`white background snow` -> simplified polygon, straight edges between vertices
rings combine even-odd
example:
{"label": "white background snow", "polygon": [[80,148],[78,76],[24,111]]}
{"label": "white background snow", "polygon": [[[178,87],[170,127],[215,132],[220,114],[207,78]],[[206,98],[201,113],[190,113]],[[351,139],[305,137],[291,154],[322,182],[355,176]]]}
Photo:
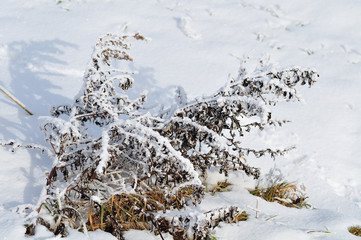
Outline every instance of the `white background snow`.
{"label": "white background snow", "polygon": [[[357,0],[301,0],[290,1],[280,0],[265,1],[245,0],[154,0],[140,1],[106,0],[64,0],[61,4],[48,0],[0,0],[0,84],[25,104],[35,114],[31,117],[1,93],[0,98],[0,141],[13,140],[24,143],[46,144],[38,127],[38,116],[48,116],[52,105],[71,104],[82,83],[82,76],[97,38],[106,33],[139,32],[153,40],[147,43],[134,43],[131,53],[135,61],[128,67],[140,73],[135,78],[134,96],[143,91],[148,90],[149,106],[173,101],[175,86],[182,86],[190,98],[211,94],[225,83],[229,74],[236,75],[240,57],[247,56],[258,58],[267,55],[282,67],[298,66],[315,68],[320,74],[319,82],[311,89],[300,89],[306,104],[283,104],[277,109],[278,118],[291,119],[291,123],[280,129],[260,134],[252,141],[267,146],[288,146],[296,143],[297,148],[285,157],[274,161],[268,159],[250,160],[249,164],[260,166],[265,173],[275,165],[288,180],[304,184],[311,203],[315,209],[289,209],[274,203],[268,203],[249,194],[243,187],[254,184],[240,173],[231,174],[228,181],[234,183],[232,191],[217,194],[213,197],[207,196],[199,208],[203,210],[224,206],[236,205],[250,213],[250,220],[234,224],[223,224],[211,234],[218,239],[280,240],[297,239],[359,239],[346,231],[349,226],[361,224],[361,13],[361,2]],[[45,172],[50,170],[52,164],[45,154],[35,150],[17,150],[13,153],[0,147],[0,239],[25,239],[22,217],[15,212],[18,205],[36,204],[45,180]],[[148,232],[132,231],[125,234],[127,239],[161,239]],[[29,239],[53,239],[53,235],[40,226],[36,235]],[[110,234],[97,231],[89,234],[90,239],[115,239]],[[67,239],[87,239],[82,233],[72,231]],[[225,177],[211,175],[209,180],[214,182]],[[257,219],[254,209],[260,212]]]}

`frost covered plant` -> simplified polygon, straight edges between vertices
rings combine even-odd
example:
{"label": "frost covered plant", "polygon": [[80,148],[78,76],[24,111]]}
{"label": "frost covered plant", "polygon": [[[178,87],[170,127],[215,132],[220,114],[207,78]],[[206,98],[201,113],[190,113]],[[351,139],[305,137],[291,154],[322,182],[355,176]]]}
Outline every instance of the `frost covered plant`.
{"label": "frost covered plant", "polygon": [[[48,176],[46,197],[48,202],[47,207],[51,214],[56,215],[56,222],[50,224],[54,230],[66,219],[70,219],[77,228],[82,227],[86,230],[85,226],[88,220],[88,211],[92,204],[102,204],[112,196],[127,193],[135,193],[143,195],[150,191],[162,191],[165,195],[165,199],[170,199],[182,189],[191,187],[193,191],[191,199],[194,203],[199,202],[203,195],[203,187],[197,173],[189,160],[176,151],[168,140],[157,131],[152,128],[155,123],[164,120],[147,114],[141,114],[145,98],[144,94],[133,101],[127,95],[118,93],[115,84],[124,91],[131,87],[133,83],[132,73],[112,68],[116,63],[133,60],[128,54],[130,47],[129,39],[145,40],[143,36],[136,34],[129,36],[118,36],[109,34],[99,39],[96,45],[91,61],[84,77],[84,84],[82,90],[75,99],[73,106],[60,106],[52,109],[52,117],[40,117],[41,128],[45,134],[46,139],[52,147],[56,155],[56,161]],[[180,204],[185,204],[185,200],[179,199]]]}
{"label": "frost covered plant", "polygon": [[179,108],[175,110],[171,109],[162,113],[161,117],[166,119],[160,131],[163,136],[167,137],[176,150],[191,161],[194,166],[205,176],[207,168],[212,165],[220,167],[220,172],[226,174],[230,170],[241,169],[248,175],[258,178],[260,174],[259,169],[248,166],[245,162],[245,157],[251,153],[256,157],[261,157],[268,154],[272,157],[286,153],[289,149],[278,150],[270,149],[257,150],[244,147],[240,140],[245,132],[249,132],[254,128],[261,130],[268,126],[276,125],[280,126],[287,121],[277,121],[272,119],[272,113],[267,106],[274,106],[281,101],[297,101],[301,100],[295,88],[297,84],[312,86],[318,78],[318,74],[312,70],[302,70],[298,68],[293,68],[280,71],[274,69],[272,65],[266,64],[262,60],[252,69],[246,67],[247,61],[242,62],[240,70],[236,79],[230,79],[225,86],[211,96],[196,100],[187,104],[184,96],[179,95]]}
{"label": "frost covered plant", "polygon": [[[254,128],[261,130],[268,126],[281,126],[285,121],[274,121],[269,107],[281,101],[299,101],[300,99],[295,88],[297,84],[312,86],[319,76],[315,71],[293,68],[280,71],[260,60],[254,68],[245,67],[248,62],[243,62],[237,77],[228,81],[225,86],[212,95],[189,102],[183,89],[179,88],[176,95],[176,104],[168,109],[162,109],[159,114],[151,114],[145,111],[143,105],[147,97],[143,94],[137,99],[130,99],[126,93],[134,81],[131,72],[113,67],[134,60],[129,56],[130,40],[146,40],[139,34],[118,36],[108,33],[97,42],[88,68],[84,76],[84,84],[73,105],[54,107],[51,111],[52,117],[40,117],[40,126],[55,155],[53,167],[47,177],[46,193],[43,198],[37,222],[58,234],[65,235],[67,225],[85,232],[99,228],[105,230],[122,239],[121,231],[131,228],[152,229],[157,232],[170,232],[175,239],[206,239],[210,232],[220,221],[229,222],[239,221],[241,212],[235,207],[214,210],[194,219],[189,216],[170,216],[158,212],[181,208],[191,203],[198,204],[204,196],[204,187],[201,180],[206,178],[207,169],[212,166],[218,167],[220,172],[226,174],[232,170],[241,170],[251,177],[258,179],[260,175],[259,169],[248,165],[245,159],[250,153],[259,158],[267,154],[273,157],[284,154],[290,149],[265,149],[257,150],[244,147],[241,141],[244,134]],[[126,204],[126,209],[119,205]]]}
{"label": "frost covered plant", "polygon": [[216,209],[190,217],[190,216],[181,216],[158,215],[154,220],[156,224],[155,225],[156,230],[170,233],[174,237],[172,238],[178,240],[189,239],[210,239],[209,234],[210,231],[219,225],[220,222],[229,223],[234,223],[247,220],[248,216],[244,211],[242,213],[237,207],[231,206],[233,207],[222,208]]}

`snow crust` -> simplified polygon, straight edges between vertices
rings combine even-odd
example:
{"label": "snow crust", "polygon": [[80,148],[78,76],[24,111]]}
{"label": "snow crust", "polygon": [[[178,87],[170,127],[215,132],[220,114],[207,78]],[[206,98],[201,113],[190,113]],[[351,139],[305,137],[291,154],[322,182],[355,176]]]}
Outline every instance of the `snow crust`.
{"label": "snow crust", "polygon": [[[282,0],[263,1],[259,0],[211,0],[185,1],[171,0],[127,1],[65,0],[59,5],[56,1],[34,0],[2,0],[0,10],[0,84],[24,104],[34,115],[30,116],[4,95],[0,93],[0,140],[45,145],[44,137],[39,128],[38,116],[48,116],[52,105],[70,104],[82,85],[81,73],[85,70],[94,44],[98,37],[108,32],[140,32],[153,40],[145,44],[135,44],[131,51],[135,61],[128,66],[131,71],[136,72],[134,86],[130,93],[135,97],[144,90],[148,90],[148,109],[161,104],[166,106],[174,100],[175,89],[179,86],[183,88],[189,99],[212,93],[225,83],[229,74],[236,77],[240,59],[244,56],[256,57],[269,56],[283,67],[298,65],[317,69],[320,79],[312,89],[300,89],[305,105],[281,104],[275,111],[279,119],[285,118],[293,120],[282,129],[268,131],[248,140],[251,146],[288,146],[295,143],[297,148],[284,157],[275,161],[264,159],[247,159],[253,165],[259,166],[264,174],[276,166],[286,179],[305,184],[309,201],[316,209],[289,209],[252,196],[245,190],[258,184],[240,173],[231,173],[228,179],[212,171],[209,175],[209,185],[225,179],[233,184],[230,192],[218,193],[214,196],[207,195],[198,209],[205,211],[218,207],[237,206],[251,214],[249,220],[235,224],[223,224],[212,233],[217,239],[273,239],[277,240],[300,239],[328,239],[337,240],[358,239],[346,231],[349,226],[361,224],[361,66],[361,14],[361,5],[358,0],[337,1],[305,0],[286,1]],[[13,153],[4,148],[0,148],[1,163],[0,174],[0,239],[58,239],[44,228],[40,227],[34,237],[25,238],[23,224],[26,212],[19,213],[20,206],[29,204],[36,205],[46,182],[46,172],[51,169],[52,159],[39,151],[18,149]],[[90,232],[86,235],[72,230],[66,239],[116,239],[109,234],[100,231]],[[125,234],[126,239],[161,239],[151,233],[131,230]],[[108,159],[104,148],[103,160],[105,164]],[[192,211],[192,206],[185,211]]]}

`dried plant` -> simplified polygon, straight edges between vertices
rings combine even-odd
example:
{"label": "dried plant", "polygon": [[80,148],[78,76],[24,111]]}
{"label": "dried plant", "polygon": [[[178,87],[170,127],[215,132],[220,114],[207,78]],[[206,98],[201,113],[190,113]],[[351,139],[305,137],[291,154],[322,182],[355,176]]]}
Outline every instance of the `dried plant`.
{"label": "dried plant", "polygon": [[[160,214],[159,211],[180,209],[189,204],[198,204],[204,196],[204,187],[201,180],[206,178],[207,169],[212,166],[218,167],[221,173],[227,174],[230,170],[241,170],[251,177],[259,178],[260,170],[247,164],[246,157],[250,154],[260,158],[268,153],[272,158],[285,153],[291,149],[273,149],[267,148],[259,150],[245,147],[241,140],[245,133],[255,129],[262,130],[270,126],[282,126],[287,120],[277,121],[273,119],[270,108],[281,101],[299,101],[300,98],[295,88],[297,84],[312,86],[319,76],[315,71],[293,68],[280,71],[260,60],[254,69],[245,66],[249,63],[244,61],[236,78],[230,79],[225,86],[212,95],[189,102],[183,89],[179,88],[176,93],[176,104],[153,115],[145,111],[143,105],[146,99],[145,93],[135,99],[130,99],[126,93],[133,83],[132,72],[113,67],[133,60],[129,54],[132,40],[147,40],[140,34],[118,36],[108,33],[97,42],[87,70],[84,76],[84,83],[72,106],[56,106],[51,111],[51,117],[40,117],[40,126],[54,153],[54,164],[47,177],[46,192],[42,198],[42,205],[38,210],[37,223],[45,226],[56,234],[66,235],[66,226],[85,231],[101,228],[122,239],[121,232],[128,229],[148,229],[158,232],[168,232],[176,239],[206,239],[210,231],[221,222],[233,222],[247,219],[247,215],[235,207],[214,210],[195,217]],[[28,229],[28,233],[33,233],[34,220]]]}

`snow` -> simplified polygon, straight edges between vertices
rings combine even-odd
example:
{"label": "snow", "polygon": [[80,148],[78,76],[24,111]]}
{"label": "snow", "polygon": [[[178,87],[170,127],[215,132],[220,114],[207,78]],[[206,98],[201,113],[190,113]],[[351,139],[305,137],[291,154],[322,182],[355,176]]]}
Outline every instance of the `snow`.
{"label": "snow", "polygon": [[191,39],[198,40],[202,39],[201,38],[201,35],[194,30],[191,25],[192,25],[192,19],[189,17],[182,17],[179,19],[177,19],[179,28],[184,34],[186,36]]}
{"label": "snow", "polygon": [[100,175],[100,174],[104,173],[104,170],[109,160],[109,154],[108,150],[109,142],[109,138],[108,131],[103,131],[102,136],[102,151],[100,155],[100,161],[96,169],[96,173]]}
{"label": "snow", "polygon": [[[358,239],[346,231],[349,226],[361,224],[361,94],[361,49],[359,45],[361,37],[361,3],[356,0],[335,1],[305,0],[286,1],[282,0],[263,1],[259,0],[203,0],[193,1],[163,0],[135,1],[115,0],[65,0],[60,4],[47,0],[2,0],[0,6],[0,84],[26,106],[34,115],[29,115],[1,92],[0,97],[0,141],[13,139],[24,144],[31,143],[48,146],[39,128],[38,116],[49,116],[49,110],[53,105],[70,104],[82,85],[82,76],[98,37],[108,33],[139,32],[153,41],[134,43],[130,53],[134,60],[129,66],[134,78],[134,89],[130,90],[131,96],[138,96],[141,91],[148,90],[148,106],[163,104],[167,106],[174,100],[175,89],[180,85],[190,98],[211,94],[225,84],[229,75],[236,77],[242,56],[257,58],[267,55],[283,68],[296,65],[317,70],[321,77],[312,89],[300,88],[299,92],[305,100],[306,104],[288,103],[280,104],[273,114],[279,119],[285,118],[293,121],[282,128],[262,133],[250,140],[250,144],[257,146],[287,146],[296,144],[297,148],[286,156],[273,161],[269,159],[249,159],[247,163],[252,166],[259,166],[264,174],[276,166],[289,181],[296,181],[305,185],[309,201],[316,209],[290,209],[252,196],[245,189],[257,184],[240,173],[231,173],[228,178],[209,173],[210,185],[225,179],[234,184],[229,192],[218,193],[213,196],[208,194],[198,209],[206,211],[215,208],[236,205],[250,213],[249,221],[233,224],[223,224],[212,233],[217,239],[304,239]],[[0,175],[0,239],[24,239],[23,216],[15,211],[19,205],[37,203],[46,180],[45,173],[51,169],[52,159],[40,151],[32,149],[18,149],[13,153],[0,147],[1,164]],[[110,234],[99,231],[89,232],[89,238],[84,234],[72,230],[66,239],[115,239]],[[161,239],[148,232],[131,230],[125,234],[126,239]],[[39,227],[36,235],[27,239],[58,239],[44,228]]]}

